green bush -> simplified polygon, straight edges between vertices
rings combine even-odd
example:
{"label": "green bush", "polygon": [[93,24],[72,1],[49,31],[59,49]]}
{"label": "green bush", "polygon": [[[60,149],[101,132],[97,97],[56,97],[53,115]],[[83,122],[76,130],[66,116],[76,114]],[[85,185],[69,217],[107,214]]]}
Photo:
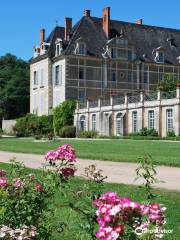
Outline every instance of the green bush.
{"label": "green bush", "polygon": [[158,136],[158,133],[155,129],[151,128],[153,129],[148,129],[147,134],[147,136]]}
{"label": "green bush", "polygon": [[60,137],[67,138],[75,138],[76,136],[76,127],[72,126],[64,126],[64,127],[60,129],[59,134]]}
{"label": "green bush", "polygon": [[89,131],[82,131],[79,133],[79,137],[84,138],[96,138],[97,136],[97,131],[91,131],[93,130]]}
{"label": "green bush", "polygon": [[148,134],[148,129],[145,127],[141,129],[139,133],[140,136],[147,136]]}
{"label": "green bush", "polygon": [[43,135],[48,135],[49,133],[53,133],[53,117],[52,115],[48,116],[45,115],[38,117],[38,131]]}
{"label": "green bush", "polygon": [[180,141],[180,136],[177,136],[176,139],[176,141]]}
{"label": "green bush", "polygon": [[38,128],[38,117],[36,115],[28,113],[25,117],[18,118],[16,124],[13,129],[14,129],[15,133],[16,131],[16,136],[19,137],[23,137],[30,136],[34,135]]}
{"label": "green bush", "polygon": [[56,134],[58,134],[60,129],[64,127],[65,126],[69,126],[73,125],[74,116],[74,112],[76,108],[76,101],[74,100],[66,100],[59,106],[53,109],[53,124]]}
{"label": "green bush", "polygon": [[0,139],[2,137],[3,131],[0,127]]}
{"label": "green bush", "polygon": [[167,137],[176,137],[176,135],[174,131],[175,130],[169,130],[167,133]]}
{"label": "green bush", "polygon": [[44,115],[39,117],[36,115],[28,113],[27,115],[18,119],[14,128],[15,133],[16,131],[16,136],[19,137],[25,137],[39,135],[46,135],[50,133],[53,133],[53,117],[51,116],[46,116]]}
{"label": "green bush", "polygon": [[136,133],[130,133],[127,135],[131,137],[135,136],[139,136],[140,135],[139,132],[134,132]]}

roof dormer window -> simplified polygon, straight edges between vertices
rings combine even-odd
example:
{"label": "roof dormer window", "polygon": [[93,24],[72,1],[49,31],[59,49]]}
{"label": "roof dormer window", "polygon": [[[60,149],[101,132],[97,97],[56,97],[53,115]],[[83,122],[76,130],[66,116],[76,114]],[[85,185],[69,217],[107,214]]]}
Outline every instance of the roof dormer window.
{"label": "roof dormer window", "polygon": [[51,43],[45,43],[45,42],[41,45],[40,54],[40,55],[45,54],[49,48],[50,44]]}
{"label": "roof dormer window", "polygon": [[76,45],[75,54],[84,55],[88,54],[87,53],[86,47],[86,43],[84,41],[83,42],[81,38],[80,40],[78,40]]}
{"label": "roof dormer window", "polygon": [[159,47],[153,51],[155,54],[155,61],[158,63],[164,63],[164,52],[162,47]]}
{"label": "roof dormer window", "polygon": [[55,43],[56,45],[56,49],[55,56],[58,56],[62,54],[63,48],[62,39],[57,39]]}

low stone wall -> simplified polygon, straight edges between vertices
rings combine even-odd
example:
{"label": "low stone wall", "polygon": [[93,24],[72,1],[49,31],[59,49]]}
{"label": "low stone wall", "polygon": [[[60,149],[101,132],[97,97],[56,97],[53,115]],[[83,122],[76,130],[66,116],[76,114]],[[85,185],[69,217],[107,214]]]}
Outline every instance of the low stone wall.
{"label": "low stone wall", "polygon": [[6,133],[11,133],[13,130],[14,125],[15,127],[16,121],[16,120],[2,120],[2,130]]}

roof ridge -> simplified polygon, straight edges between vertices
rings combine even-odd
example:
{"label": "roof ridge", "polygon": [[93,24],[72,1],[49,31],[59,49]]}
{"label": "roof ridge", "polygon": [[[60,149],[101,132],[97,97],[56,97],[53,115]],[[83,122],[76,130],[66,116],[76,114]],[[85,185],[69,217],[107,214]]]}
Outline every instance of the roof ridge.
{"label": "roof ridge", "polygon": [[[180,29],[173,28],[167,27],[158,26],[145,24],[137,24],[133,22],[131,22],[119,20],[110,19],[111,22],[114,22],[128,24],[133,25],[139,27],[146,27],[160,29],[176,31],[178,31],[179,33]],[[94,18],[100,21],[102,18],[98,17],[93,17],[93,16],[90,18]]]}

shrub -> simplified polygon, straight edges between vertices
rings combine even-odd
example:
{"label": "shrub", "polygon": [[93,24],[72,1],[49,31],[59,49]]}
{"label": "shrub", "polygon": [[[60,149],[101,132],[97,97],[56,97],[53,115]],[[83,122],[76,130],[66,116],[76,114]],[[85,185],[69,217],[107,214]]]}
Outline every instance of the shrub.
{"label": "shrub", "polygon": [[[49,221],[49,206],[52,197],[55,192],[55,182],[54,173],[44,170],[40,175],[34,174],[28,174],[25,166],[20,163],[18,163],[13,160],[11,164],[9,177],[4,170],[0,170],[0,204],[1,208],[0,215],[0,235],[5,237],[2,239],[28,239],[30,240],[34,238],[40,240],[49,239],[52,230]],[[16,237],[9,236],[10,233],[8,229],[13,233],[14,233]]]}
{"label": "shrub", "polygon": [[75,138],[76,136],[76,127],[74,126],[64,126],[66,127],[61,128],[59,132],[59,136],[65,138]]}
{"label": "shrub", "polygon": [[152,128],[153,129],[148,129],[147,134],[149,136],[158,136],[158,132],[154,129]]}
{"label": "shrub", "polygon": [[53,117],[52,115],[48,116],[45,115],[38,117],[38,127],[37,125],[38,130],[41,134],[46,135],[50,133],[53,133]]}
{"label": "shrub", "polygon": [[14,128],[15,133],[16,131],[16,136],[18,137],[22,137],[39,135],[46,135],[49,133],[53,133],[53,117],[51,116],[46,116],[44,115],[39,117],[33,114],[28,113],[25,117],[22,117],[18,119],[17,118],[17,122]]}
{"label": "shrub", "polygon": [[73,117],[76,106],[76,101],[74,100],[66,100],[59,106],[53,109],[53,124],[56,134],[58,134],[60,129],[64,127],[65,126],[69,126],[73,125],[73,121],[74,117]]}
{"label": "shrub", "polygon": [[174,131],[175,130],[169,130],[167,133],[167,137],[176,137],[176,135]]}
{"label": "shrub", "polygon": [[82,131],[79,133],[79,137],[86,138],[96,138],[97,136],[97,131]]}
{"label": "shrub", "polygon": [[148,129],[145,127],[141,129],[139,133],[140,136],[147,136],[148,134]]}
{"label": "shrub", "polygon": [[132,137],[135,136],[139,136],[140,135],[139,132],[134,132],[136,133],[130,133],[127,135]]}
{"label": "shrub", "polygon": [[28,113],[25,117],[18,118],[16,124],[13,129],[16,133],[16,136],[19,137],[31,136],[34,135],[37,130],[38,126],[38,117],[36,115]]}
{"label": "shrub", "polygon": [[2,137],[3,131],[0,127],[0,139]]}

